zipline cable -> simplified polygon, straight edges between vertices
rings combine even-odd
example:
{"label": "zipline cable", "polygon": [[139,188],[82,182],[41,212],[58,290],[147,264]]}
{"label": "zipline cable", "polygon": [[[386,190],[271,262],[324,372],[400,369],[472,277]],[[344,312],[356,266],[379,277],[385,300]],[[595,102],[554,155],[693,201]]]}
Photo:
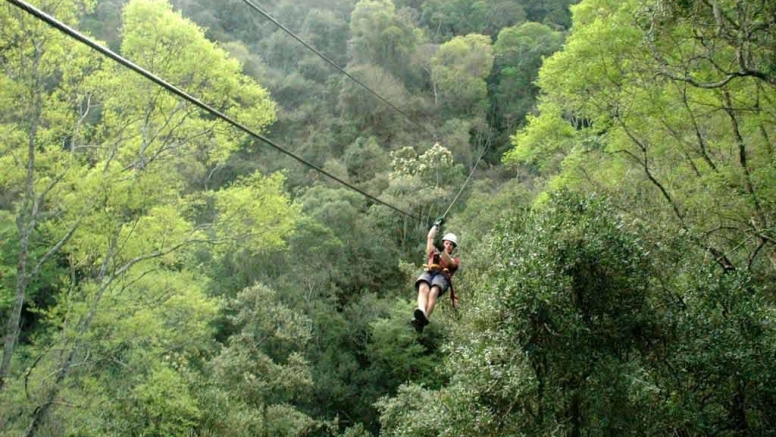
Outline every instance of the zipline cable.
{"label": "zipline cable", "polygon": [[489,132],[487,145],[482,154],[477,161],[474,166],[463,185],[461,187],[453,200],[450,204],[447,209],[441,217],[443,220],[447,215],[452,207],[456,202],[470,180],[476,170],[478,165],[486,155],[488,152],[492,143],[491,140],[491,135]]}
{"label": "zipline cable", "polygon": [[278,145],[271,140],[247,127],[225,114],[210,106],[127,59],[105,47],[101,46],[91,39],[50,15],[23,0],[5,0],[13,5],[63,33],[129,69],[143,76],[172,93],[222,120],[288,156],[370,199],[397,212],[422,222],[419,217],[404,211],[373,196],[326,171],[312,163]]}
{"label": "zipline cable", "polygon": [[341,73],[346,76],[372,94],[381,101],[400,114],[410,123],[427,132],[432,138],[437,139],[437,135],[427,128],[414,120],[408,115],[385,98],[346,71],[289,29],[252,1],[250,0],[243,0],[248,6],[263,16],[314,53]]}

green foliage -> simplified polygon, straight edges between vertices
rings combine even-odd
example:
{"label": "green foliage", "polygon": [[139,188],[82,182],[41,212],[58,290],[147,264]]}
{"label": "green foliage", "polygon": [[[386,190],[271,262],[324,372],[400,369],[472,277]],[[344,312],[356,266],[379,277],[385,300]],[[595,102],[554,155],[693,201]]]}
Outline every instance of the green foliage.
{"label": "green foliage", "polygon": [[[771,195],[773,183],[773,116],[761,110],[761,102],[773,100],[774,91],[767,76],[753,72],[764,67],[758,56],[751,59],[751,73],[728,76],[718,66],[735,64],[734,53],[747,47],[769,50],[758,35],[731,42],[721,34],[702,36],[708,29],[703,25],[659,8],[649,13],[648,2],[585,1],[574,8],[575,26],[564,49],[546,60],[540,72],[538,82],[543,91],[539,116],[529,117],[529,124],[512,138],[516,148],[506,156],[506,161],[537,164],[543,175],[552,179],[549,186],[606,192],[619,199],[621,206],[656,223],[668,220],[689,233],[699,246],[705,248],[727,269],[737,268],[773,271],[773,242],[763,223],[773,222],[773,203],[760,200]],[[737,10],[727,3],[716,12],[736,16],[742,24],[761,20],[758,10]],[[717,47],[708,51],[694,45],[695,38],[707,38],[705,45]],[[696,5],[705,20],[714,20],[704,6]]]}
{"label": "green foliage", "polygon": [[[513,216],[515,210],[529,206],[534,194],[520,181],[516,179],[500,185],[493,182],[485,181],[479,181],[472,184],[471,193],[466,200],[466,209],[458,213],[447,222],[447,228],[459,230],[460,234],[466,235],[466,246],[472,248],[479,246],[498,225],[498,223]],[[467,267],[461,273],[466,275],[468,271],[479,271],[478,267],[472,267],[467,259]],[[468,253],[468,249],[458,248]]]}
{"label": "green foliage", "polygon": [[[19,260],[29,259],[27,272],[36,276],[16,283],[16,306],[26,297],[31,305],[39,282],[50,288],[38,308],[28,304],[21,320],[37,320],[36,330],[15,352],[15,366],[28,365],[25,388],[28,396],[17,411],[24,412],[7,424],[14,429],[34,429],[59,427],[83,434],[188,435],[205,416],[192,385],[191,368],[201,366],[213,349],[211,324],[218,311],[218,302],[204,295],[210,279],[195,273],[191,248],[202,242],[239,244],[248,234],[254,238],[242,247],[251,253],[282,247],[295,226],[296,213],[283,189],[284,177],[253,175],[215,193],[209,206],[199,193],[208,167],[223,163],[245,139],[129,72],[98,62],[95,55],[56,34],[30,46],[37,37],[31,34],[17,45],[19,63],[10,62],[3,97],[18,101],[27,120],[2,117],[9,132],[28,132],[3,143],[2,161],[11,169],[1,179],[2,187],[27,186],[9,193],[2,207],[16,214],[17,229],[13,254]],[[166,2],[137,0],[125,7],[122,50],[127,56],[214,105],[262,131],[274,118],[274,106],[265,90],[241,73],[239,64],[205,38],[202,30],[172,11]],[[76,415],[68,415],[50,400],[62,397],[86,406]],[[36,272],[32,269],[48,250],[61,265]],[[20,385],[13,383],[1,393],[3,405],[19,396]],[[26,102],[13,96],[26,89],[34,97]],[[98,408],[104,398],[122,399]],[[0,15],[4,21],[12,20],[5,6]],[[26,409],[26,405],[45,404],[43,409]],[[37,69],[24,68],[26,62],[35,62]],[[303,363],[296,355],[289,361]],[[45,31],[36,24],[30,30]],[[36,81],[46,85],[30,87]]]}
{"label": "green foliage", "polygon": [[312,384],[306,362],[302,356],[294,351],[306,343],[310,336],[309,320],[296,313],[278,301],[276,292],[260,284],[241,291],[231,304],[232,308],[240,308],[230,319],[238,332],[229,339],[229,344],[213,362],[214,377],[219,380],[222,387],[240,388],[235,394],[236,398],[250,405],[258,407],[270,403],[283,403],[302,395],[305,389]]}
{"label": "green foliage", "polygon": [[526,19],[523,2],[515,0],[456,0],[452,1],[438,0],[428,0],[423,2],[421,18],[425,25],[434,31],[434,41],[446,41],[457,35],[464,35],[472,33],[477,33],[489,35],[495,35],[501,28],[514,25]]}
{"label": "green foliage", "polygon": [[224,248],[229,251],[242,251],[254,253],[273,249],[284,246],[286,239],[294,232],[299,209],[291,204],[283,189],[285,179],[282,174],[276,173],[268,177],[257,173],[239,180],[231,186],[215,193],[215,201],[218,218],[215,224],[216,233],[220,240],[233,242]]}
{"label": "green foliage", "polygon": [[[770,304],[760,296],[761,291],[746,274],[734,274],[718,277],[708,264],[695,267],[688,278],[680,278],[683,286],[680,301],[668,304],[669,311],[662,314],[666,327],[666,336],[674,345],[665,354],[665,362],[654,361],[655,370],[651,384],[644,386],[644,396],[661,402],[651,402],[650,414],[665,417],[678,428],[681,423],[691,432],[704,433],[722,432],[727,435],[735,435],[736,430],[747,429],[754,433],[766,432],[772,420],[770,409],[776,394],[771,387],[776,375],[769,363],[774,357],[773,310]],[[655,387],[671,387],[656,392]],[[669,294],[664,301],[677,298]],[[744,405],[741,399],[748,399]]]}
{"label": "green foliage", "polygon": [[[516,397],[519,409],[531,409],[536,421],[526,421],[518,425],[523,431],[547,432],[568,417],[570,433],[582,431],[582,415],[592,427],[599,417],[608,417],[614,407],[623,423],[610,423],[611,430],[623,425],[639,409],[639,405],[630,405],[619,397],[623,390],[615,379],[600,376],[627,371],[631,355],[641,350],[643,341],[637,333],[649,330],[652,323],[647,299],[649,262],[646,250],[638,238],[621,231],[623,220],[614,218],[594,202],[559,199],[534,217],[525,216],[516,223],[514,230],[506,230],[492,250],[500,254],[491,271],[491,286],[481,296],[485,317],[505,317],[505,321],[480,338],[491,357],[483,363],[474,348],[471,364],[468,359],[461,360],[463,366],[474,365],[473,375],[485,370],[482,366],[490,366],[498,386],[496,396]],[[520,346],[511,352],[503,346],[513,342]],[[587,403],[601,397],[598,403]],[[498,336],[498,341],[485,340]]]}
{"label": "green foliage", "polygon": [[462,287],[479,289],[466,302],[462,324],[453,326],[454,352],[446,362],[457,370],[448,387],[431,391],[411,386],[403,388],[397,397],[380,401],[381,421],[385,435],[407,436],[479,434],[487,436],[560,433],[572,435],[605,434],[722,433],[729,436],[744,428],[760,433],[768,420],[765,406],[773,401],[773,392],[764,388],[774,376],[767,364],[774,352],[771,325],[773,313],[746,275],[718,274],[709,263],[701,265],[685,241],[639,236],[647,230],[634,225],[605,201],[566,194],[552,195],[542,207],[515,213],[474,256],[490,261],[481,276],[466,275]]}
{"label": "green foliage", "polygon": [[293,407],[290,403],[307,397],[313,384],[309,363],[298,351],[307,343],[311,336],[311,324],[310,320],[282,303],[277,292],[263,285],[258,284],[242,290],[229,304],[230,318],[235,334],[230,337],[226,346],[209,364],[208,373],[201,389],[203,399],[208,405],[204,422],[207,431],[215,434],[230,433],[237,435],[296,435],[311,423],[311,419]]}
{"label": "green foliage", "polygon": [[527,113],[531,110],[539,90],[534,84],[537,78],[537,74],[544,58],[560,49],[564,38],[561,33],[553,30],[547,26],[537,23],[525,23],[518,26],[505,28],[500,31],[494,46],[495,59],[494,74],[498,77],[493,96],[498,109],[498,114],[508,126],[512,127],[521,123]]}
{"label": "green foliage", "polygon": [[387,162],[387,154],[373,136],[367,139],[360,138],[347,149],[343,157],[348,170],[348,174],[352,181],[358,183],[364,183],[375,178],[382,173],[387,173],[388,169]]}
{"label": "green foliage", "polygon": [[392,399],[385,398],[377,404],[382,413],[380,419],[386,435],[405,436],[427,436],[438,435],[437,430],[425,420],[421,423],[417,417],[425,418],[442,412],[428,410],[435,410],[438,403],[438,397],[428,390],[416,385],[406,385],[401,387],[397,396]]}
{"label": "green foliage", "polygon": [[[537,165],[541,170],[556,170],[559,165],[558,161],[563,158],[562,151],[573,149],[578,136],[573,127],[563,116],[561,108],[551,103],[540,103],[541,116],[537,117],[531,115],[527,116],[528,125],[511,138],[515,148],[505,154],[504,159],[506,163],[521,162]],[[542,143],[542,147],[535,146]]]}
{"label": "green foliage", "polygon": [[[219,47],[205,38],[203,30],[172,11],[165,0],[133,0],[124,10],[124,31],[121,50],[124,55],[152,71],[163,75],[165,79],[260,132],[275,119],[275,104],[269,99],[267,91],[242,74],[239,63]],[[183,141],[191,148],[189,152],[206,164],[221,162],[240,145],[246,134],[239,134],[199,115],[197,110],[173,96],[162,92],[144,78],[121,68],[112,77],[122,85],[113,87],[122,92],[114,93],[115,99],[108,102],[121,108],[123,121],[135,114],[146,116],[155,115],[161,119],[154,123],[136,124],[137,128],[154,129],[155,136],[144,135],[141,142],[134,144],[139,148],[138,167],[143,168],[146,159],[157,154],[183,152],[176,142]],[[194,113],[200,117],[190,118]]]}
{"label": "green foliage", "polygon": [[12,250],[11,247],[17,242],[15,237],[16,231],[11,215],[4,211],[0,211],[0,234],[2,243],[1,252],[3,255],[0,261],[0,312],[7,312],[12,306],[15,281],[13,266]]}
{"label": "green foliage", "polygon": [[[394,131],[403,127],[406,122],[400,114],[382,102],[376,101],[374,95],[363,87],[346,78],[341,78],[343,87],[339,95],[338,109],[358,128],[371,130],[382,137],[391,137]],[[403,102],[411,99],[404,84],[386,70],[371,64],[354,65],[347,70],[350,74],[360,78],[359,80],[390,102]]]}
{"label": "green foliage", "polygon": [[[379,318],[371,324],[372,335],[367,350],[371,363],[371,372],[375,372],[374,381],[388,388],[397,386],[406,381],[422,381],[428,385],[435,385],[436,375],[439,375],[440,356],[428,352],[426,345],[419,343],[417,335],[409,323],[415,305],[399,299],[390,307],[387,318]],[[441,333],[431,326],[428,334],[432,341],[439,342]]]}
{"label": "green foliage", "polygon": [[369,432],[365,430],[362,424],[358,424],[348,428],[342,435],[342,437],[369,437],[373,436]]}
{"label": "green foliage", "polygon": [[152,374],[147,381],[135,387],[129,401],[129,403],[137,405],[129,411],[129,419],[132,424],[146,424],[142,429],[122,430],[133,435],[164,436],[180,436],[189,435],[197,422],[201,413],[190,393],[188,385],[176,372],[168,368],[162,368]]}
{"label": "green foliage", "polygon": [[401,386],[396,397],[382,399],[377,403],[381,413],[380,418],[384,436],[416,437],[439,436],[451,437],[463,435],[486,435],[487,430],[491,429],[497,420],[491,411],[473,404],[471,396],[473,392],[462,389],[458,386],[448,387],[438,390],[429,390],[418,385],[409,384]]}
{"label": "green foliage", "polygon": [[[381,234],[372,224],[361,217],[361,211],[366,210],[364,197],[348,190],[315,186],[306,191],[299,199],[303,212],[314,220],[306,222],[304,229],[305,234],[291,240],[289,272],[282,278],[297,287],[303,287],[305,296],[311,298],[335,295],[343,307],[361,293],[383,291],[394,288],[399,282],[395,276],[397,252],[395,245],[391,244],[390,234]],[[305,265],[296,267],[301,259]]]}
{"label": "green foliage", "polygon": [[456,37],[440,46],[439,50],[432,60],[431,74],[435,89],[438,93],[437,103],[453,114],[465,114],[472,115],[485,110],[487,106],[487,89],[486,80],[490,74],[493,66],[494,56],[490,38],[483,35],[471,34],[464,37]]}
{"label": "green foliage", "polygon": [[[0,6],[0,298],[4,336],[22,327],[10,355],[10,372],[0,386],[0,435],[27,435],[411,436],[594,435],[770,435],[776,396],[773,267],[774,175],[773,8],[770,3],[586,0],[575,6],[572,30],[567,0],[275,0],[262,7],[434,134],[434,138],[340,74],[238,0],[154,0],[46,1],[33,2],[67,23],[90,32],[141,65],[360,188],[420,218],[408,218],[327,180],[63,36],[8,4]],[[444,298],[422,336],[410,327],[415,278],[424,259],[427,225],[445,210],[486,146],[491,150],[447,217],[446,230],[462,234],[464,269],[455,276],[462,309],[454,314]],[[488,165],[511,144],[506,166]]]}
{"label": "green foliage", "polygon": [[531,21],[545,24],[554,28],[560,28],[567,29],[571,27],[572,23],[572,18],[569,9],[575,4],[580,2],[577,0],[542,0],[528,2],[525,9],[529,19]]}
{"label": "green foliage", "polygon": [[398,14],[392,0],[360,0],[353,11],[350,22],[350,29],[351,37],[349,44],[353,61],[360,64],[370,64],[378,66],[397,77],[406,77],[410,73],[406,69],[411,54],[414,50],[420,37],[420,31]]}

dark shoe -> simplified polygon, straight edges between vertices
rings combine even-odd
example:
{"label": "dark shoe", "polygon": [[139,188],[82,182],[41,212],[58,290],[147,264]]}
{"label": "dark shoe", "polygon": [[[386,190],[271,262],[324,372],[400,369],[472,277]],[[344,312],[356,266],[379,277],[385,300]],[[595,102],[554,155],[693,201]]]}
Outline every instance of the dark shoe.
{"label": "dark shoe", "polygon": [[418,308],[419,309],[415,309],[414,314],[415,319],[421,326],[422,327],[426,326],[429,322],[425,314],[422,310]]}
{"label": "dark shoe", "polygon": [[413,327],[417,333],[422,333],[423,329],[423,325],[418,320],[414,319],[410,322]]}

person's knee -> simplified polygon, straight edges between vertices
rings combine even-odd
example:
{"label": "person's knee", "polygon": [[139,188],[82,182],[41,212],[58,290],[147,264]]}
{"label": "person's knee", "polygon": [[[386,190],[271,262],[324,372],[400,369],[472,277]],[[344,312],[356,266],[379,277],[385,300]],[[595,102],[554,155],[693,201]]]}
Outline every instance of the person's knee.
{"label": "person's knee", "polygon": [[437,286],[435,285],[431,287],[429,293],[429,297],[437,298],[437,297],[440,293],[440,288]]}

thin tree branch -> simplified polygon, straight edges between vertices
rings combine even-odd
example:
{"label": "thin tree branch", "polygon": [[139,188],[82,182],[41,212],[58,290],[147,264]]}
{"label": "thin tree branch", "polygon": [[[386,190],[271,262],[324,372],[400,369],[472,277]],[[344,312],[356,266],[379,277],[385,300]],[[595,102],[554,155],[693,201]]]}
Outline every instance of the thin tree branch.
{"label": "thin tree branch", "polygon": [[732,129],[736,143],[738,147],[738,154],[739,162],[744,172],[744,176],[746,191],[751,197],[755,208],[755,213],[759,220],[761,227],[769,227],[768,222],[762,210],[759,199],[755,191],[751,178],[750,170],[748,166],[746,146],[740,130],[738,119],[735,113],[730,107],[732,106],[730,94],[726,89],[723,93],[727,107],[726,111],[730,119]]}

